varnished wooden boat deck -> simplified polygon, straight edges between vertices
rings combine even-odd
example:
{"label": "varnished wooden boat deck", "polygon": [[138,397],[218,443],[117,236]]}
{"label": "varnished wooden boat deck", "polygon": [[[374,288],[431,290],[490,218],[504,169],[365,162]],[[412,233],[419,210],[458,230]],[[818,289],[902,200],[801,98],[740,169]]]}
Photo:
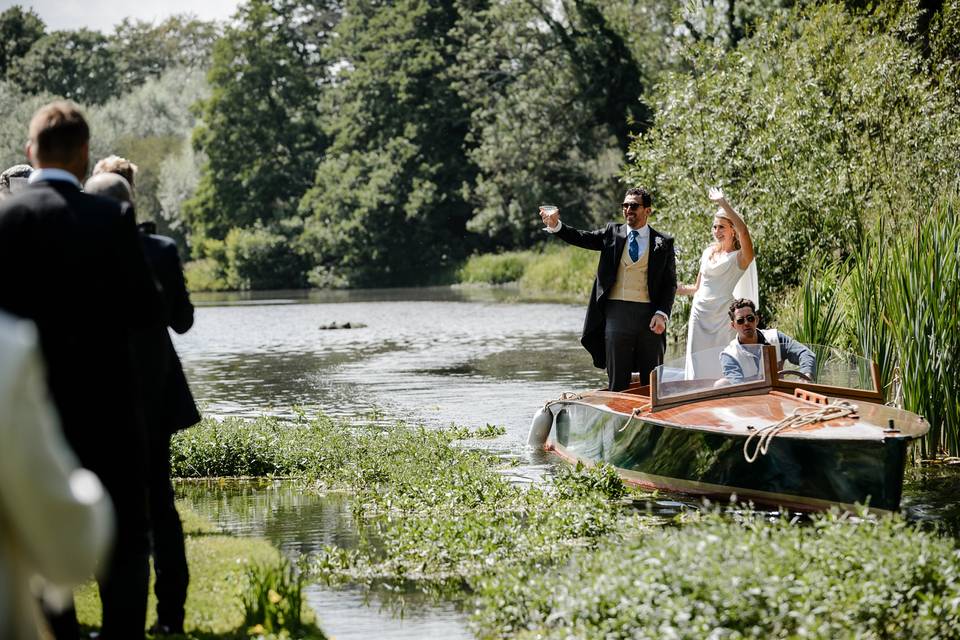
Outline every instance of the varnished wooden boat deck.
{"label": "varnished wooden boat deck", "polygon": [[[635,387],[625,392],[594,391],[582,394],[578,401],[624,415],[634,415],[637,428],[645,422],[684,427],[721,434],[747,436],[756,430],[777,423],[797,410],[802,414],[823,408],[824,404],[800,398],[780,391],[766,390],[748,395],[737,395],[710,399],[653,411],[649,396],[643,394],[649,387]],[[926,425],[913,414],[894,408],[858,400],[849,400],[859,409],[852,416],[796,427],[785,428],[777,437],[850,440],[881,441],[890,437],[918,437],[926,431]],[[898,433],[887,431],[891,418]]]}

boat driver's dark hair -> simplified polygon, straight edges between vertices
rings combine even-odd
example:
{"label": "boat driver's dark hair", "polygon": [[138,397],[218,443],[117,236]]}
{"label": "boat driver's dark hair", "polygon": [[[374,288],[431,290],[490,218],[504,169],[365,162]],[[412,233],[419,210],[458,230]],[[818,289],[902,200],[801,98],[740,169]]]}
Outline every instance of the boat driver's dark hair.
{"label": "boat driver's dark hair", "polygon": [[744,298],[734,299],[732,304],[730,305],[728,313],[730,320],[734,320],[736,310],[743,308],[748,307],[756,314],[757,313],[755,304],[752,300]]}
{"label": "boat driver's dark hair", "polygon": [[644,208],[648,208],[651,207],[652,199],[648,190],[642,187],[634,187],[626,190],[625,196],[639,196],[641,199],[641,203]]}

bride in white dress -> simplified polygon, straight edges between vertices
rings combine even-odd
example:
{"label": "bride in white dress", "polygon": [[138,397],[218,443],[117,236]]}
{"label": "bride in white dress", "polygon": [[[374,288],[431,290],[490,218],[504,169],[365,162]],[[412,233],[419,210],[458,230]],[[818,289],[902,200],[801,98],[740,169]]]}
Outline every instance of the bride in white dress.
{"label": "bride in white dress", "polygon": [[713,220],[712,233],[715,241],[705,249],[701,258],[699,271],[695,284],[678,286],[677,295],[693,295],[692,306],[688,326],[685,379],[704,378],[718,378],[722,376],[719,360],[719,349],[698,359],[692,356],[698,352],[728,345],[735,335],[728,316],[729,306],[735,298],[749,298],[759,306],[757,277],[752,240],[744,221],[730,205],[719,188],[710,188],[709,199],[720,206]]}

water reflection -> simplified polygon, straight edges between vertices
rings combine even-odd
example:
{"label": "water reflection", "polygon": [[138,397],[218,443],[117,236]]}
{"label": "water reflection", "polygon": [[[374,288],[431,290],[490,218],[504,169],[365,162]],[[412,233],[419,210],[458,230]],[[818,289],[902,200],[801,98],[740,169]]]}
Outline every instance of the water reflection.
{"label": "water reflection", "polygon": [[[349,496],[335,493],[321,494],[306,489],[298,482],[273,480],[203,480],[199,481],[177,481],[176,486],[177,496],[187,507],[215,523],[220,529],[236,535],[261,537],[268,540],[292,558],[315,551],[328,544],[352,549],[358,542],[357,530],[351,513]],[[321,585],[310,585],[305,592],[306,600],[315,611],[325,633],[340,640],[366,640],[370,638],[414,639],[441,638],[453,640],[472,637],[467,627],[466,617],[453,603],[437,601],[417,592],[399,593],[382,589],[328,588]]]}

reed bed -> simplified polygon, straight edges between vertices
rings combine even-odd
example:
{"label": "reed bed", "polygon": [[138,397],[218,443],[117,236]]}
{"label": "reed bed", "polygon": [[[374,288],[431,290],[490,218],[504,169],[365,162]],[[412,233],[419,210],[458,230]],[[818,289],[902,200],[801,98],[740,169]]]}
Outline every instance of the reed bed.
{"label": "reed bed", "polygon": [[793,312],[785,308],[780,314],[796,332],[796,338],[808,343],[857,348],[880,365],[882,380],[891,402],[924,416],[932,426],[921,447],[922,457],[960,456],[960,256],[960,195],[956,189],[936,199],[910,227],[888,235],[882,227],[872,234],[865,234],[856,252],[846,262],[832,261],[817,269],[818,256],[811,256],[804,281],[793,299],[799,308]]}

